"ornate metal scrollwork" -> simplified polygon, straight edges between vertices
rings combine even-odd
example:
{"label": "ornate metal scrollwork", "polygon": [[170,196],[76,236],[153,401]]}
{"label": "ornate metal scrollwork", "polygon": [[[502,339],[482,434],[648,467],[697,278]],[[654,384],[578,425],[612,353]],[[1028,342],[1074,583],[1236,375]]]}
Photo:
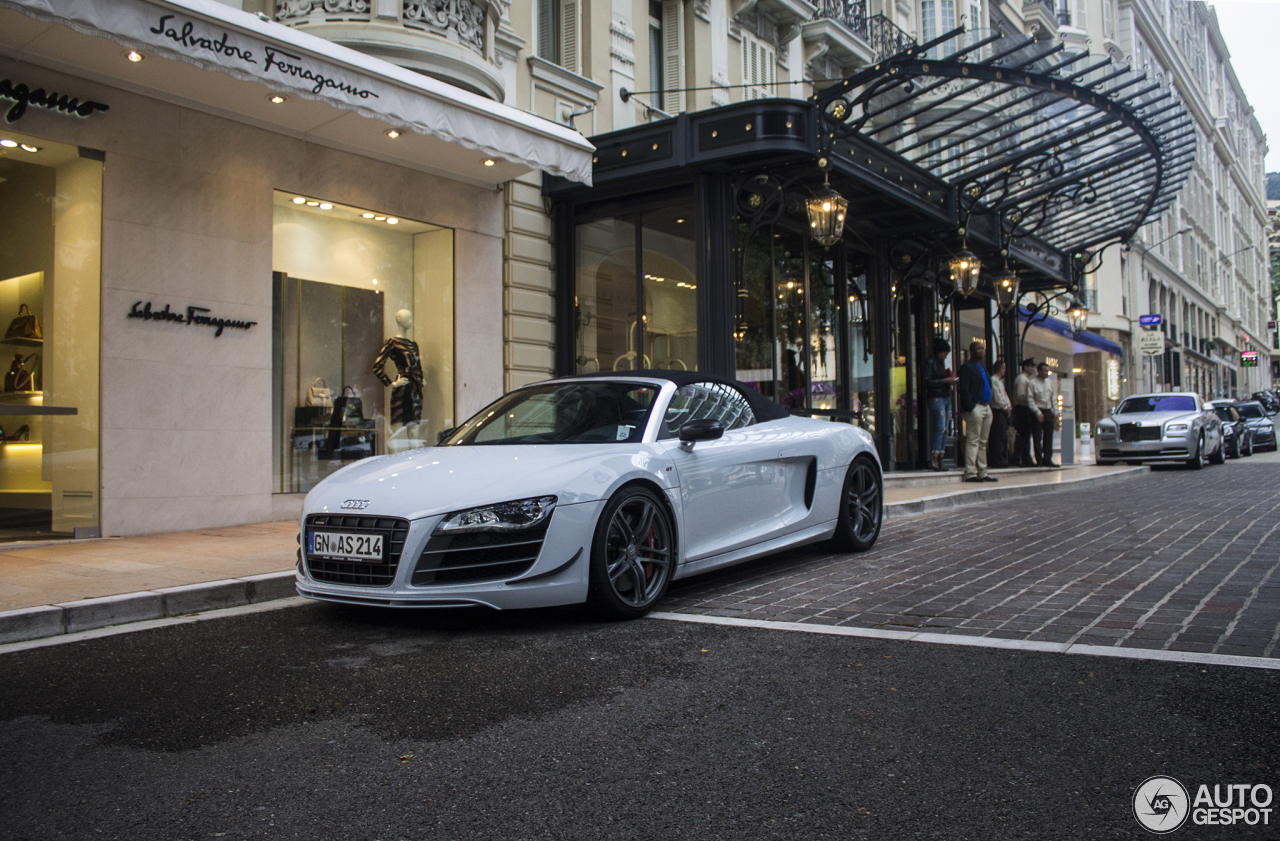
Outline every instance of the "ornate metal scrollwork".
{"label": "ornate metal scrollwork", "polygon": [[485,27],[486,11],[483,4],[468,0],[403,0],[403,20],[407,23],[423,23],[430,31],[459,42],[482,54],[485,46]]}

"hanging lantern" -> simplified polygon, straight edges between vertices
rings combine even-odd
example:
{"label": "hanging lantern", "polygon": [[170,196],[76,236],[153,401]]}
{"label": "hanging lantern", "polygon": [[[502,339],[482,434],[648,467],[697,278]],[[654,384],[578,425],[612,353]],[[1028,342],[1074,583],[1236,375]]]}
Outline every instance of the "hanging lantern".
{"label": "hanging lantern", "polygon": [[962,250],[951,259],[950,264],[951,280],[956,290],[966,297],[972,294],[977,288],[980,276],[981,262],[978,257],[963,247]]}
{"label": "hanging lantern", "polygon": [[1066,314],[1068,323],[1072,330],[1078,334],[1084,332],[1087,327],[1088,319],[1088,309],[1077,299],[1074,298]]}
{"label": "hanging lantern", "polygon": [[819,244],[830,247],[841,240],[848,205],[848,201],[837,192],[830,188],[828,177],[824,169],[824,186],[806,201],[811,230],[811,234]]}
{"label": "hanging lantern", "polygon": [[997,303],[1001,311],[1007,312],[1013,309],[1017,301],[1020,280],[1015,273],[1006,268],[996,273],[993,279]]}

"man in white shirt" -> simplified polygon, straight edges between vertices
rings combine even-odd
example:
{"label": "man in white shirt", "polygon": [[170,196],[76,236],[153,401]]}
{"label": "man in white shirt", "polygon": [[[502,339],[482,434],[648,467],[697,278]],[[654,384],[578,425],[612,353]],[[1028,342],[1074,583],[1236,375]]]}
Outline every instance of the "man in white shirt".
{"label": "man in white shirt", "polygon": [[1009,466],[1008,455],[1007,428],[1012,412],[1012,404],[1004,385],[1006,362],[1000,361],[993,366],[991,373],[992,400],[990,404],[992,412],[992,426],[988,447],[988,467],[993,468],[1005,468]]}
{"label": "man in white shirt", "polygon": [[1012,463],[1016,467],[1034,467],[1033,442],[1039,440],[1042,416],[1033,399],[1031,385],[1035,378],[1036,366],[1032,358],[1022,360],[1021,371],[1016,378],[1013,399],[1013,418],[1017,435]]}
{"label": "man in white shirt", "polygon": [[1036,443],[1036,464],[1045,467],[1053,467],[1057,466],[1053,461],[1053,433],[1055,429],[1056,413],[1056,395],[1053,381],[1050,376],[1048,363],[1042,362],[1037,366],[1037,376],[1031,380],[1031,394],[1035,404],[1041,415],[1040,439]]}

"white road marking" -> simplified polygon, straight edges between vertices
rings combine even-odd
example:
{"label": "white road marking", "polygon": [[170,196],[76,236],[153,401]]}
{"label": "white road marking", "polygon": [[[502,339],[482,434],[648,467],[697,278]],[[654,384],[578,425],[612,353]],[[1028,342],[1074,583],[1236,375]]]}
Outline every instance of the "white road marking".
{"label": "white road marking", "polygon": [[270,611],[310,603],[308,599],[298,596],[184,615],[110,626],[73,633],[0,645],[0,655],[44,647],[100,638],[150,629]]}
{"label": "white road marking", "polygon": [[1153,649],[1119,648],[1075,643],[1059,643],[991,638],[953,634],[883,630],[844,626],[837,626],[676,613],[652,612],[646,618],[694,623],[877,639],[1048,653],[1056,653],[1182,663],[1200,665],[1231,666],[1263,669],[1280,670],[1280,659],[1172,651]]}

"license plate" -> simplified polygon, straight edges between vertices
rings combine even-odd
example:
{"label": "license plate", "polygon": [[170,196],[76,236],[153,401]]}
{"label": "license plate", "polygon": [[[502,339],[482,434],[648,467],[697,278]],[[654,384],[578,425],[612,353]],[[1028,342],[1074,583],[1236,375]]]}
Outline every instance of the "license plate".
{"label": "license plate", "polygon": [[308,532],[308,553],[314,556],[333,559],[368,562],[381,562],[383,558],[383,536],[379,535],[321,532]]}

